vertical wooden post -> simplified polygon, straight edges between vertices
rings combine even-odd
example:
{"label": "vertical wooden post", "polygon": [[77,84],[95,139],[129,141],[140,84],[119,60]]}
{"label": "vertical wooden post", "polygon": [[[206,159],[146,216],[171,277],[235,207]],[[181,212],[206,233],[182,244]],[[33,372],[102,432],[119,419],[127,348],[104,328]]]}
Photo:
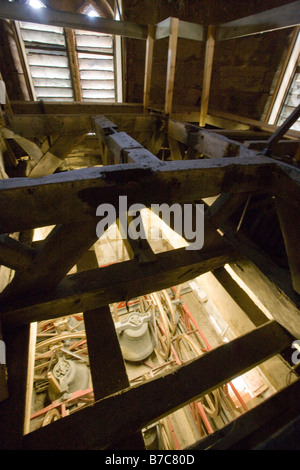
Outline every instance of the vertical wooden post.
{"label": "vertical wooden post", "polygon": [[169,45],[168,50],[167,78],[166,81],[165,104],[165,114],[170,114],[172,110],[172,106],[174,85],[175,68],[177,48],[179,22],[179,18],[171,18],[170,23]]}
{"label": "vertical wooden post", "polygon": [[74,97],[75,101],[82,101],[82,95],[80,81],[77,52],[76,51],[76,41],[75,32],[73,29],[65,28],[65,33],[66,43],[68,54],[72,81],[73,87]]}
{"label": "vertical wooden post", "polygon": [[146,44],[145,68],[144,81],[144,87],[143,104],[144,114],[146,114],[149,106],[150,96],[151,81],[152,69],[153,57],[154,39],[155,29],[154,25],[148,25],[148,34]]}
{"label": "vertical wooden post", "polygon": [[201,104],[200,115],[200,119],[199,126],[205,126],[206,117],[208,109],[209,98],[211,81],[212,69],[214,52],[215,42],[215,26],[211,25],[208,28],[206,44],[205,60],[204,67],[203,84],[202,89]]}

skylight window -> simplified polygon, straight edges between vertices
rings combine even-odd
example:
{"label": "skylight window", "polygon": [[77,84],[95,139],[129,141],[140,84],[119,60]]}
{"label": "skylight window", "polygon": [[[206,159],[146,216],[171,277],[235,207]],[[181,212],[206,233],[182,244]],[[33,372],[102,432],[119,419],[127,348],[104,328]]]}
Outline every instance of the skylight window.
{"label": "skylight window", "polygon": [[85,14],[91,17],[98,17],[100,16],[92,6],[91,5],[84,11],[84,15]]}
{"label": "skylight window", "polygon": [[37,9],[44,7],[46,6],[39,0],[30,0],[29,3],[30,6]]}

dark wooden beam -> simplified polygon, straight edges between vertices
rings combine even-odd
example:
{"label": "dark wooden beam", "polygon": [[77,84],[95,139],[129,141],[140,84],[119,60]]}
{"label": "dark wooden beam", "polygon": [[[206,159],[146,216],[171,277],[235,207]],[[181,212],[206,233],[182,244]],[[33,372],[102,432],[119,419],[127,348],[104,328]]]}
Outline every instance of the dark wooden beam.
{"label": "dark wooden beam", "polygon": [[88,449],[95,443],[101,448],[105,449],[120,436],[129,436],[138,430],[227,382],[265,360],[279,353],[291,344],[291,337],[275,322],[270,322],[265,325],[250,332],[203,355],[199,358],[189,362],[155,379],[150,380],[146,383],[128,388],[119,393],[110,396],[72,415],[59,420],[24,437],[23,444],[23,449]]}
{"label": "dark wooden beam", "polygon": [[219,25],[217,39],[219,41],[263,33],[270,31],[297,26],[300,22],[300,2],[296,1],[288,4],[252,15]]}
{"label": "dark wooden beam", "polygon": [[204,438],[188,449],[189,451],[206,450],[254,450],[263,440],[275,435],[287,424],[297,417],[300,413],[300,409],[298,397],[300,392],[300,380],[296,381],[265,400],[264,402],[257,405],[252,409],[238,417],[232,422],[224,426],[223,428]]}
{"label": "dark wooden beam", "polygon": [[41,114],[43,111],[46,115],[53,114],[75,114],[98,115],[121,114],[143,114],[143,105],[139,103],[106,103],[72,102],[43,102],[43,109],[41,109],[41,103],[38,101],[13,101],[11,102],[13,113],[18,114]]}
{"label": "dark wooden beam", "polygon": [[[177,249],[156,254],[156,261],[152,263],[140,264],[138,260],[131,260],[92,270],[66,276],[57,287],[50,292],[44,294],[34,291],[35,295],[19,297],[15,296],[15,289],[10,289],[6,297],[2,297],[0,302],[3,323],[8,327],[14,327],[18,325],[71,314],[98,308],[116,302],[123,301],[183,283],[205,272],[211,271],[227,263],[236,259],[235,252],[222,244],[219,249],[195,250]],[[27,280],[26,285],[31,281]]]}
{"label": "dark wooden beam", "polygon": [[8,398],[0,403],[0,423],[1,429],[0,450],[15,450],[20,449],[23,437],[24,422],[25,416],[26,393],[27,381],[29,343],[30,337],[30,325],[26,325],[13,331],[8,331],[3,327],[3,339],[6,345],[6,363],[8,378],[7,384],[8,388]]}
{"label": "dark wooden beam", "polygon": [[10,3],[9,1],[3,0],[0,6],[0,18],[42,24],[48,24],[67,28],[91,31],[128,37],[147,40],[147,27],[143,25],[126,22],[118,21],[109,18],[91,17],[87,15],[75,13],[67,11],[49,9],[49,8],[34,9],[28,5]]}
{"label": "dark wooden beam", "polygon": [[10,233],[37,227],[68,223],[95,216],[97,206],[105,202],[117,207],[119,203],[119,195],[127,195],[129,206],[136,202],[147,206],[157,203],[186,202],[220,194],[224,192],[237,193],[256,191],[263,188],[267,191],[272,191],[272,186],[266,188],[265,181],[271,181],[272,170],[275,164],[273,160],[262,157],[244,158],[235,158],[207,159],[184,161],[169,162],[154,169],[135,164],[116,165],[98,168],[89,168],[45,176],[41,178],[11,178],[0,181],[0,200],[1,214],[0,233]]}
{"label": "dark wooden beam", "polygon": [[[95,402],[96,401],[130,386],[129,381],[114,323],[109,307],[108,305],[95,309],[84,312],[84,322],[86,334],[89,360]],[[118,444],[118,450],[131,450],[144,449],[144,443],[141,432],[139,432],[128,442],[122,440],[122,435]],[[84,268],[92,269],[98,267],[98,262],[94,249],[89,252],[88,262],[86,262]],[[76,266],[79,273],[83,265],[80,261]]]}
{"label": "dark wooden beam", "polygon": [[238,305],[245,313],[250,319],[256,327],[262,325],[268,321],[268,317],[266,317],[262,311],[249,296],[230,275],[227,270],[223,267],[214,270],[213,274],[214,276]]}
{"label": "dark wooden beam", "polygon": [[168,136],[196,150],[200,153],[207,157],[212,158],[234,157],[241,156],[248,158],[255,155],[256,153],[248,149],[238,142],[231,140],[224,136],[201,128],[195,125],[169,119],[168,124]]}
{"label": "dark wooden beam", "polygon": [[14,270],[23,270],[29,267],[36,253],[35,250],[23,244],[17,240],[5,234],[0,234],[0,264],[8,267]]}
{"label": "dark wooden beam", "polygon": [[8,297],[27,296],[31,293],[38,293],[51,291],[65,276],[82,256],[97,240],[96,229],[96,219],[85,220],[84,226],[78,223],[59,225],[55,227],[41,244],[37,247],[35,257],[27,268],[17,272],[12,281],[1,294],[3,300]]}

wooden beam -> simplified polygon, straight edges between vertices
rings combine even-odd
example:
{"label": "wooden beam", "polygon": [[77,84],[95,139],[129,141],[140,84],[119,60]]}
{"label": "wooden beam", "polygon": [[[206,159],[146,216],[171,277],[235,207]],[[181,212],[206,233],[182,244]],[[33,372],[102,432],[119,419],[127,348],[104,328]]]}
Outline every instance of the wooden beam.
{"label": "wooden beam", "polygon": [[31,178],[35,178],[40,177],[51,174],[62,164],[63,160],[67,157],[74,147],[80,143],[85,137],[85,133],[81,132],[79,135],[71,137],[67,136],[60,136],[56,139],[54,143],[42,156],[34,165],[29,164],[27,168],[27,176]]}
{"label": "wooden beam", "polygon": [[[85,114],[59,114],[55,115],[49,114],[13,114],[6,117],[6,126],[18,136],[23,138],[32,139],[47,136],[75,136],[82,133],[86,134],[92,131],[93,127],[91,117]],[[129,117],[127,122],[131,122]],[[120,122],[125,123],[125,119]]]}
{"label": "wooden beam", "polygon": [[69,275],[51,292],[42,294],[35,290],[29,295],[21,297],[14,294],[15,290],[11,289],[6,296],[1,298],[2,322],[7,327],[14,327],[21,324],[57,317],[89,310],[113,303],[130,299],[182,283],[193,278],[202,273],[213,270],[235,259],[235,251],[222,244],[214,249],[191,250],[181,249],[157,253],[155,262],[140,265],[139,260],[131,260],[90,271]]}
{"label": "wooden beam", "polygon": [[168,51],[168,55],[167,72],[166,80],[165,103],[165,108],[164,110],[165,114],[170,114],[172,110],[173,94],[174,89],[175,69],[177,50],[178,33],[179,23],[179,18],[170,18],[170,30]]}
{"label": "wooden beam", "polygon": [[[143,103],[105,103],[75,102],[43,102],[43,110],[46,115],[53,114],[71,114],[78,115],[76,114],[97,115],[122,114],[132,115],[130,114],[143,114]],[[41,114],[41,106],[40,102],[18,101],[12,101],[11,104],[14,114]]]}
{"label": "wooden beam", "polygon": [[265,325],[212,350],[193,361],[187,363],[155,379],[150,380],[146,383],[128,388],[117,394],[112,395],[72,415],[56,421],[24,437],[23,444],[23,449],[87,449],[97,443],[101,449],[105,449],[121,435],[128,436],[138,430],[227,382],[265,360],[280,352],[291,344],[291,338],[276,322],[270,322]]}
{"label": "wooden beam", "polygon": [[222,230],[224,239],[236,249],[240,253],[241,257],[237,263],[231,263],[230,268],[239,281],[241,281],[254,295],[265,309],[282,325],[295,337],[300,337],[300,302],[299,297],[294,291],[292,286],[291,277],[288,270],[280,267],[254,243],[241,233],[237,233],[235,228],[227,220],[231,212],[237,208],[241,201],[234,195],[222,195],[206,210],[206,215],[212,224]]}
{"label": "wooden beam", "polygon": [[168,142],[172,160],[182,160],[183,158],[182,152],[181,151],[179,142],[176,139],[172,138],[169,134],[168,138]]}
{"label": "wooden beam", "polygon": [[30,325],[26,325],[13,331],[7,331],[3,326],[3,338],[6,345],[6,355],[9,398],[0,403],[0,421],[1,429],[0,450],[16,450],[20,448],[23,437],[24,422],[25,414],[26,392],[28,364],[28,351],[30,336]]}
{"label": "wooden beam", "polygon": [[14,270],[23,270],[29,267],[35,255],[35,250],[21,243],[17,240],[5,234],[0,234],[0,264],[8,267]]}
{"label": "wooden beam", "polygon": [[260,326],[264,324],[268,321],[268,318],[249,296],[230,275],[227,270],[223,267],[214,270],[213,275],[224,288],[237,304],[245,313],[256,327]]}
{"label": "wooden beam", "polygon": [[59,10],[60,11],[47,8],[42,8],[37,10],[32,8],[28,5],[16,5],[6,0],[2,0],[0,7],[0,18],[43,24],[48,24],[67,28],[91,31],[128,37],[145,40],[147,36],[147,27],[143,25],[126,22],[118,21],[108,18],[92,17],[86,15]]}
{"label": "wooden beam", "polygon": [[[271,133],[275,132],[278,128],[278,126],[255,120],[245,117],[236,115],[231,113],[227,113],[220,111],[210,109],[206,118],[206,123],[220,127],[226,127],[228,124],[228,122],[232,122],[246,125],[250,127],[259,129],[264,130]],[[300,132],[293,130],[288,130],[285,134],[286,137],[299,140],[300,136]]]}
{"label": "wooden beam", "polygon": [[202,25],[194,23],[181,20],[179,22],[178,35],[179,36],[177,37],[191,40],[202,41],[204,40],[204,29]]}
{"label": "wooden beam", "polygon": [[[272,153],[271,151],[272,156],[285,156],[294,157],[297,153],[300,144],[300,140],[279,140],[272,148]],[[267,141],[265,140],[252,140],[250,141],[246,141],[242,144],[252,150],[262,151],[266,149],[266,145]]]}
{"label": "wooden beam", "polygon": [[155,29],[153,25],[148,25],[148,32],[146,46],[145,66],[144,77],[144,84],[143,103],[144,113],[147,114],[150,100],[151,81],[152,71],[153,56],[154,40]]}
{"label": "wooden beam", "polygon": [[175,139],[196,150],[207,157],[210,158],[237,157],[249,157],[254,156],[254,152],[249,150],[240,143],[229,139],[222,135],[208,131],[197,126],[187,123],[176,121],[169,119],[168,124],[168,136]]}
{"label": "wooden beam", "polygon": [[36,97],[35,89],[28,61],[24,43],[21,32],[19,23],[15,21],[10,23],[18,53],[25,80],[26,86],[28,91],[29,99],[35,101]]}
{"label": "wooden beam", "polygon": [[205,437],[189,448],[192,453],[198,450],[259,450],[256,447],[265,439],[276,435],[287,423],[292,422],[295,417],[299,415],[299,401],[297,398],[300,392],[300,382],[298,379],[296,382],[284,388],[251,409],[237,417],[234,421],[217,430],[211,435]]}
{"label": "wooden beam", "polygon": [[219,41],[242,37],[276,30],[280,29],[293,27],[300,24],[300,0],[292,3],[268,10],[252,15],[219,25],[218,29],[217,40]]}
{"label": "wooden beam", "polygon": [[208,109],[210,91],[213,62],[215,43],[215,26],[210,25],[207,32],[206,47],[205,58],[203,76],[202,90],[201,101],[200,116],[199,125],[204,128],[206,121],[206,117]]}
{"label": "wooden beam", "polygon": [[74,97],[75,101],[82,101],[82,93],[80,80],[79,63],[76,48],[76,40],[75,31],[69,28],[65,28],[65,32],[66,44],[70,66],[70,70],[73,88]]}
{"label": "wooden beam", "polygon": [[[129,382],[113,319],[108,305],[100,308],[84,312],[84,320],[87,342],[89,362],[93,386],[94,398],[97,401],[107,396],[130,386]],[[121,443],[119,445],[118,449],[144,449],[144,444],[141,432],[129,442],[122,442],[122,436],[120,436]],[[98,261],[94,250],[92,250],[84,267],[90,269],[98,267]],[[77,264],[77,272],[81,272],[82,263]]]}
{"label": "wooden beam", "polygon": [[170,32],[170,26],[171,18],[168,18],[155,25],[155,40],[158,40],[169,36]]}
{"label": "wooden beam", "polygon": [[[271,159],[265,157],[207,159],[171,162],[153,169],[135,164],[125,164],[96,168],[89,168],[45,176],[41,178],[11,178],[0,181],[1,233],[11,233],[37,227],[69,223],[95,216],[97,205],[106,202],[118,208],[120,194],[128,197],[128,206],[137,202],[147,207],[156,203],[185,202],[218,195],[223,192],[238,193],[260,190],[275,191],[274,187],[265,188],[265,180],[271,180],[272,172],[276,163]],[[278,174],[282,173],[280,168]]]}
{"label": "wooden beam", "polygon": [[35,293],[51,291],[64,277],[76,263],[76,261],[97,241],[96,228],[96,219],[85,220],[84,228],[79,224],[75,223],[60,225],[56,226],[39,246],[36,250],[36,255],[29,267],[17,273],[12,281],[2,293],[2,300],[10,296],[26,295],[30,292]]}
{"label": "wooden beam", "polygon": [[[202,25],[197,24],[181,20],[179,20],[178,37],[181,38],[199,41],[203,41],[204,36],[203,27]],[[155,25],[155,40],[161,39],[167,37],[169,37],[170,33],[170,26],[172,18],[168,18]]]}

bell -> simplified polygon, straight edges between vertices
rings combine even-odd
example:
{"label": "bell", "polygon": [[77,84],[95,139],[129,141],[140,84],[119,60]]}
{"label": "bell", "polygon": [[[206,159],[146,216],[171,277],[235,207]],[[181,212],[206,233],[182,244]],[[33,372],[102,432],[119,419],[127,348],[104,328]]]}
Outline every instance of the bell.
{"label": "bell", "polygon": [[120,333],[119,338],[121,348],[124,359],[131,362],[138,362],[143,360],[150,356],[153,351],[155,346],[155,342],[153,336],[150,331],[148,322],[144,322],[137,328],[126,328]]}

